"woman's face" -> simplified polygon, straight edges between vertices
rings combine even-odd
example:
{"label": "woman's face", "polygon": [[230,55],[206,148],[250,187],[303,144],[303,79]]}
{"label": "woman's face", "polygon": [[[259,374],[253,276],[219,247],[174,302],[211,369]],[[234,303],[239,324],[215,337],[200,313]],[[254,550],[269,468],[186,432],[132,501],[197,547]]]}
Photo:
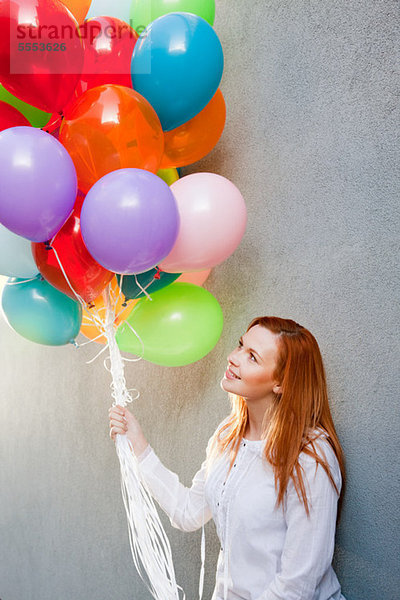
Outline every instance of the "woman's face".
{"label": "woman's face", "polygon": [[222,390],[239,395],[250,400],[266,399],[281,391],[277,382],[273,377],[278,351],[277,336],[261,325],[255,325],[241,337],[236,348],[228,355],[228,366],[221,383]]}

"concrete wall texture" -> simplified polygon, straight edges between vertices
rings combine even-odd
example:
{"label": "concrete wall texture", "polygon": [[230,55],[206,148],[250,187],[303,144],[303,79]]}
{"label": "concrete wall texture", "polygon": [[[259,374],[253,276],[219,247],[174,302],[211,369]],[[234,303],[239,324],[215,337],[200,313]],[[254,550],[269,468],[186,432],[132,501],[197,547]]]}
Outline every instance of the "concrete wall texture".
{"label": "concrete wall texture", "polygon": [[[247,201],[249,220],[244,240],[232,257],[213,270],[206,286],[220,302],[226,318],[223,334],[215,349],[199,363],[181,368],[163,368],[142,361],[127,366],[127,383],[142,393],[134,409],[151,444],[163,461],[187,486],[202,462],[208,438],[229,410],[228,397],[219,387],[228,354],[253,316],[267,314],[293,318],[311,330],[319,342],[326,366],[333,416],[347,459],[348,481],[342,516],[338,529],[334,565],[347,600],[396,600],[399,596],[399,406],[398,269],[399,234],[398,181],[395,166],[398,116],[395,41],[398,30],[398,4],[390,0],[218,0],[215,27],[224,47],[226,63],[222,86],[228,109],[227,125],[219,145],[207,158],[185,170],[220,172],[238,186]],[[99,348],[91,345],[81,349],[41,347],[18,336],[1,320],[0,541],[0,596],[2,600],[146,600],[150,598],[131,561],[125,515],[120,492],[118,464],[113,443],[108,439],[109,375],[100,360],[86,364]],[[196,599],[200,561],[200,532],[187,534],[173,529],[164,513],[161,517],[171,541],[178,579],[190,600]],[[205,600],[212,596],[219,545],[212,521],[206,525],[207,550]]]}

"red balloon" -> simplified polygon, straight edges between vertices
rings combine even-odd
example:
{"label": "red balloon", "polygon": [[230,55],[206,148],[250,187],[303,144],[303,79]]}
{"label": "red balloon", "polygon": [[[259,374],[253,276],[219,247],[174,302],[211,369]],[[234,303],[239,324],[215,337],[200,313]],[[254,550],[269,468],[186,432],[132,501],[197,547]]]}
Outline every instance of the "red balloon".
{"label": "red balloon", "polygon": [[84,65],[81,76],[72,98],[63,112],[67,113],[73,102],[83,93],[89,89],[105,84],[123,85],[132,89],[131,70],[131,61],[134,48],[139,36],[132,27],[120,19],[107,16],[101,16],[85,21],[81,28],[85,43]]}
{"label": "red balloon", "polygon": [[84,66],[81,77],[82,92],[97,86],[105,84],[121,85],[132,88],[131,73],[131,61],[134,48],[139,36],[134,29],[120,19],[106,16],[101,16],[87,20],[83,25],[86,44],[84,60]]}
{"label": "red balloon", "polygon": [[81,33],[77,22],[70,11],[58,0],[2,0],[0,4],[0,81],[7,90],[22,100],[46,112],[60,112],[70,99],[79,80],[83,65],[84,49]]}
{"label": "red balloon", "polygon": [[[73,212],[55,237],[52,246],[56,251],[68,278],[75,291],[88,303],[94,301],[115,275],[104,268],[95,261],[86,248],[81,235],[80,224],[80,217],[84,196],[78,195]],[[65,279],[54,251],[46,248],[46,243],[33,243],[31,245],[33,256],[39,271],[48,282],[62,292],[76,300],[76,297]]]}
{"label": "red balloon", "polygon": [[20,126],[30,126],[30,122],[16,109],[12,106],[0,100],[0,131],[11,127]]}

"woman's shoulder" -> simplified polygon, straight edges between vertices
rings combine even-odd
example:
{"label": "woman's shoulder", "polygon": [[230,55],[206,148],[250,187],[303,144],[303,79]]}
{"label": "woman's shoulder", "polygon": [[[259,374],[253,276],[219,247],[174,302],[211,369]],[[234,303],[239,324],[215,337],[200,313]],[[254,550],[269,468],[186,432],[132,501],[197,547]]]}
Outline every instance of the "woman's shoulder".
{"label": "woman's shoulder", "polygon": [[229,421],[230,417],[229,415],[226,417],[217,425],[208,441],[207,448],[207,454],[208,454],[212,446],[213,447],[217,437],[221,439],[227,434],[227,430],[226,429],[222,432],[220,432],[221,428]]}
{"label": "woman's shoulder", "polygon": [[335,468],[338,467],[338,460],[329,436],[327,432],[321,427],[317,427],[310,431],[307,436],[307,440],[300,454],[299,458],[306,462],[316,462],[316,459],[310,452],[317,454],[321,458],[329,463],[330,466]]}
{"label": "woman's shoulder", "polygon": [[[229,431],[229,428],[224,428],[224,426],[228,423],[231,418],[231,414],[222,419],[216,427],[210,439],[216,438],[217,436],[221,439],[227,435]],[[220,430],[223,429],[223,431]]]}
{"label": "woman's shoulder", "polygon": [[308,434],[307,438],[308,440],[299,456],[299,463],[306,468],[310,469],[313,467],[317,467],[317,460],[315,454],[327,464],[336,483],[340,485],[341,479],[341,474],[339,462],[329,436],[327,432],[321,427],[317,427]]}

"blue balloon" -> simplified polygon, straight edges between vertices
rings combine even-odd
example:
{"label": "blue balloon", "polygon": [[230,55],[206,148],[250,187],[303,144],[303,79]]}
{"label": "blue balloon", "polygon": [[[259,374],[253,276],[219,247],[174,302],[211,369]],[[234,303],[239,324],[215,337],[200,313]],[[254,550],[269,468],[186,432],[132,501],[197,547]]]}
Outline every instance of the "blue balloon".
{"label": "blue balloon", "polygon": [[37,343],[52,346],[58,346],[73,342],[80,330],[82,318],[82,312],[80,304],[50,285],[42,276],[38,275],[34,280],[28,281],[16,278],[9,278],[4,288],[2,296],[2,308],[9,324],[17,333],[29,340]]}
{"label": "blue balloon", "polygon": [[135,46],[131,63],[131,77],[134,90],[146,98],[157,112],[164,131],[168,131],[181,125],[196,116],[211,100],[218,88],[222,76],[224,60],[221,43],[213,28],[202,18],[191,13],[175,12],[160,17],[154,20],[140,36]]}

